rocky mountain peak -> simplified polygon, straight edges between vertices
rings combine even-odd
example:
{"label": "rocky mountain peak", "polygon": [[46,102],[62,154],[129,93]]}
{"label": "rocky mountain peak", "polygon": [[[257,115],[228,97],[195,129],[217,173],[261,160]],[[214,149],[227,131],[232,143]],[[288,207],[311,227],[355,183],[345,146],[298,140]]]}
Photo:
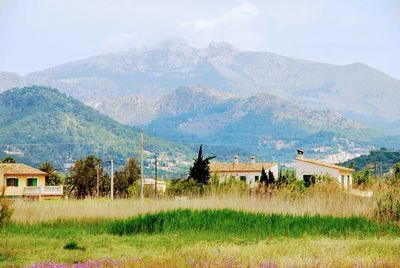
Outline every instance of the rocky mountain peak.
{"label": "rocky mountain peak", "polygon": [[231,44],[226,42],[211,42],[207,48],[206,47],[206,52],[207,50],[208,54],[227,55],[234,55],[238,53],[239,53],[239,49],[238,49]]}
{"label": "rocky mountain peak", "polygon": [[220,92],[212,88],[201,85],[197,85],[195,86],[183,86],[179,87],[173,91],[168,94],[164,96],[159,100],[158,105],[160,111],[165,114],[178,115],[182,113],[193,111],[206,109],[218,103],[222,103],[229,100],[234,98],[233,96],[225,93]]}

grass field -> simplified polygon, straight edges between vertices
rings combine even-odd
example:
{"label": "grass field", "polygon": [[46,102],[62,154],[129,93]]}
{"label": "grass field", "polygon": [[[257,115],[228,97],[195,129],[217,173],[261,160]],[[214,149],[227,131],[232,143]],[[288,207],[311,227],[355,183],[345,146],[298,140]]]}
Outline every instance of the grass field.
{"label": "grass field", "polygon": [[[88,260],[103,260],[108,257],[121,263],[121,267],[206,267],[254,267],[265,264],[259,267],[269,267],[294,265],[307,267],[312,266],[317,267],[326,266],[337,267],[374,264],[384,267],[395,267],[400,261],[400,228],[392,225],[378,223],[363,217],[344,217],[253,213],[234,210],[194,210],[184,209],[143,215],[122,219],[104,219],[60,220],[31,223],[14,222],[3,228],[0,235],[0,265],[5,266],[15,265],[20,266],[49,261],[60,263],[69,263],[84,262]],[[77,242],[76,249],[68,250],[63,247],[71,242]],[[53,202],[40,201],[29,205],[44,206]]]}
{"label": "grass field", "polygon": [[393,223],[378,222],[374,217],[377,199],[358,197],[334,187],[317,185],[302,193],[283,190],[264,195],[211,194],[201,198],[175,199],[161,198],[157,200],[146,199],[142,202],[135,199],[114,200],[102,199],[68,200],[14,201],[14,210],[10,224],[0,228],[0,266],[63,267],[142,267],[349,267],[400,267],[400,226]]}

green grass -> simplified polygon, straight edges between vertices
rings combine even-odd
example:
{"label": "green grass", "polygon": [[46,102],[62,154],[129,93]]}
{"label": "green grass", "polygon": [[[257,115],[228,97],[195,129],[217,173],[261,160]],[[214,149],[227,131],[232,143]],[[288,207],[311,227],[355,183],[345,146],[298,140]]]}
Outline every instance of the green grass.
{"label": "green grass", "polygon": [[[271,259],[282,264],[311,264],[317,261],[333,267],[351,266],[356,262],[372,263],[376,260],[383,260],[389,263],[400,263],[400,238],[399,227],[379,223],[359,217],[339,218],[327,216],[296,216],[254,213],[230,210],[193,210],[183,209],[144,215],[124,220],[59,220],[54,222],[30,224],[13,223],[0,229],[0,266],[25,265],[49,260],[68,263],[83,262],[88,259],[104,259],[108,257],[115,259],[139,259],[138,267],[149,266],[156,267],[164,265],[172,267],[186,267],[193,262],[203,264],[207,262],[220,263],[222,258],[233,258],[243,266],[249,266],[249,260],[260,262]],[[79,248],[85,250],[68,250],[64,248],[73,242]]]}
{"label": "green grass", "polygon": [[394,225],[381,223],[360,217],[348,217],[342,218],[330,216],[292,215],[253,213],[226,209],[218,210],[207,209],[201,210],[179,209],[175,210],[146,214],[128,219],[108,220],[93,219],[89,220],[62,220],[33,224],[13,223],[4,228],[3,232],[24,235],[61,238],[66,236],[87,234],[92,235],[106,234],[117,235],[123,235],[142,234],[146,235],[176,233],[201,233],[208,239],[227,239],[232,236],[241,237],[247,240],[284,237],[296,238],[304,236],[345,237],[361,237],[400,236],[400,228]]}
{"label": "green grass", "polygon": [[355,236],[360,237],[368,237],[382,235],[386,235],[395,236],[400,234],[400,228],[393,225],[378,223],[364,218],[358,217],[339,218],[330,216],[315,216],[305,215],[301,216],[274,214],[269,215],[258,213],[254,213],[230,210],[226,209],[222,210],[197,210],[181,209],[177,210],[148,214],[124,220],[117,220],[113,221],[108,224],[108,231],[112,234],[120,235],[139,234],[151,234],[174,233],[179,232],[188,233],[209,233],[219,237],[219,238],[234,235],[249,238],[286,237],[298,238],[305,235],[312,236],[341,237]]}

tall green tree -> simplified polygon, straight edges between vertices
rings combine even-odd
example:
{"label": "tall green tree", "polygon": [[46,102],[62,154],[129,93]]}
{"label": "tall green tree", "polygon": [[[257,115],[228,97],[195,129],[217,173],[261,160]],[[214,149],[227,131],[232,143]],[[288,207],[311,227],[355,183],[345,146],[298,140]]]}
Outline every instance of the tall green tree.
{"label": "tall green tree", "polygon": [[275,177],[272,171],[270,169],[268,172],[268,181],[267,181],[268,183],[266,184],[271,185],[275,184]]}
{"label": "tall green tree", "polygon": [[73,166],[70,171],[71,173],[66,179],[66,184],[71,194],[77,198],[84,198],[94,196],[96,196],[97,192],[97,174],[96,165],[99,169],[99,196],[108,196],[110,192],[110,178],[101,165],[102,162],[101,159],[93,155],[88,155],[85,159],[81,160],[76,160]]}
{"label": "tall green tree", "polygon": [[7,156],[0,162],[5,163],[16,163],[16,161],[13,157]]}
{"label": "tall green tree", "polygon": [[133,185],[135,183],[140,179],[140,170],[135,159],[133,158],[132,158],[128,160],[127,164],[123,166],[120,170],[114,173],[114,192],[117,197],[124,197],[122,198],[128,197],[129,193],[129,187]]}
{"label": "tall green tree", "polygon": [[45,184],[49,186],[52,186],[61,185],[62,183],[61,177],[59,175],[56,171],[52,163],[51,163],[47,161],[45,162],[43,162],[39,167],[40,170],[47,173],[46,177],[45,178]]}
{"label": "tall green tree", "polygon": [[268,181],[268,176],[263,166],[262,168],[260,180],[261,184],[265,185],[263,186],[267,185]]}
{"label": "tall green tree", "polygon": [[194,159],[194,162],[192,167],[190,167],[189,175],[189,179],[192,178],[195,182],[203,184],[207,184],[209,182],[210,176],[209,166],[210,160],[216,157],[217,156],[209,156],[205,158],[203,156],[202,149],[202,145],[200,145],[197,159]]}

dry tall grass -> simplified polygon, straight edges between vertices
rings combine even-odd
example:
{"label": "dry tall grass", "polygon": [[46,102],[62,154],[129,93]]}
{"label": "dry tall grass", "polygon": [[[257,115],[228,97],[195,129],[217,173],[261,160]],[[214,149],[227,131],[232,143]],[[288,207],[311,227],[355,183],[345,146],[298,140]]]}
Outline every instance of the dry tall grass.
{"label": "dry tall grass", "polygon": [[314,214],[338,216],[349,216],[353,215],[371,217],[373,216],[374,202],[371,198],[366,198],[358,197],[342,191],[325,188],[316,188],[305,193],[292,195],[290,194],[277,192],[269,194],[251,196],[229,195],[221,195],[187,199],[158,199],[160,200],[146,199],[143,203],[139,200],[133,199],[116,200],[112,201],[107,199],[65,200],[55,200],[29,201],[17,200],[14,204],[15,211],[12,217],[12,221],[30,223],[63,219],[106,218],[124,218],[149,212],[154,212],[179,208],[188,208],[197,209],[208,208],[215,209],[228,208],[247,211],[268,213],[301,214]]}

